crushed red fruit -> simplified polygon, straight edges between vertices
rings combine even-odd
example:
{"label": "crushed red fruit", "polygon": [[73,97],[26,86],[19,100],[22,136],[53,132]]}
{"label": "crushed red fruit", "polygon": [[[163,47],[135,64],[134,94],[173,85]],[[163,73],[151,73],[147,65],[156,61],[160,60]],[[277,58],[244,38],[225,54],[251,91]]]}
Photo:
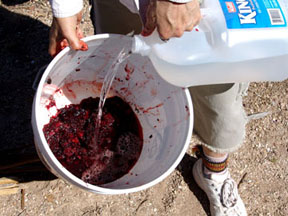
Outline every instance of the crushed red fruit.
{"label": "crushed red fruit", "polygon": [[51,118],[49,123],[44,126],[43,131],[47,141],[52,151],[56,157],[65,168],[82,180],[91,184],[98,185],[111,182],[119,178],[128,173],[138,160],[143,146],[143,137],[142,128],[137,117],[130,106],[119,97],[113,97],[106,100],[101,121],[100,132],[96,141],[95,134],[96,130],[95,126],[97,117],[99,98],[90,98],[84,99],[79,105],[72,104],[63,108],[58,110],[57,114]]}

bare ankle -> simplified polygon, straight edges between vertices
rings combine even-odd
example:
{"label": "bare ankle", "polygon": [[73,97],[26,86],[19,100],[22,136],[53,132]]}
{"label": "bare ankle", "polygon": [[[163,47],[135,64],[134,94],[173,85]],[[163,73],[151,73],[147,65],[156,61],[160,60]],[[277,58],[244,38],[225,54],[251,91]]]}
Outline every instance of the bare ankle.
{"label": "bare ankle", "polygon": [[221,158],[225,156],[226,155],[228,154],[226,153],[220,153],[214,152],[206,147],[204,145],[203,147],[203,151],[205,154],[206,155],[210,157],[219,158]]}

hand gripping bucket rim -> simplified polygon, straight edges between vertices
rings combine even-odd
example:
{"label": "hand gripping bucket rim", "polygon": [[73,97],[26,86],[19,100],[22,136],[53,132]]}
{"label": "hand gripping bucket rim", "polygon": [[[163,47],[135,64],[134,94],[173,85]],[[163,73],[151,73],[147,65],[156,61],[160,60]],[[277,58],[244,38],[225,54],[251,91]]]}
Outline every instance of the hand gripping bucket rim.
{"label": "hand gripping bucket rim", "polygon": [[[65,168],[61,164],[56,158],[50,148],[46,140],[40,124],[38,123],[41,115],[41,106],[40,102],[42,93],[42,89],[50,73],[58,62],[70,53],[81,53],[78,51],[76,52],[71,50],[68,46],[58,54],[50,63],[43,74],[38,86],[36,93],[34,97],[33,105],[32,110],[32,123],[35,143],[38,154],[42,161],[51,172],[60,177],[68,182],[81,188],[88,191],[100,194],[121,194],[135,192],[146,189],[160,182],[173,172],[176,167],[180,162],[184,156],[188,147],[190,143],[190,139],[192,135],[193,123],[193,112],[192,101],[188,89],[181,88],[174,86],[170,88],[176,88],[182,90],[181,94],[187,104],[186,108],[190,114],[187,118],[187,122],[185,125],[186,130],[184,135],[183,142],[178,154],[173,162],[163,173],[152,180],[131,188],[112,188],[93,185],[85,182],[75,176]],[[108,34],[101,34],[87,37],[82,40],[88,43],[99,40],[105,40],[110,38],[119,37],[118,35]],[[166,85],[171,85],[167,83]],[[166,83],[165,81],[162,82]]]}

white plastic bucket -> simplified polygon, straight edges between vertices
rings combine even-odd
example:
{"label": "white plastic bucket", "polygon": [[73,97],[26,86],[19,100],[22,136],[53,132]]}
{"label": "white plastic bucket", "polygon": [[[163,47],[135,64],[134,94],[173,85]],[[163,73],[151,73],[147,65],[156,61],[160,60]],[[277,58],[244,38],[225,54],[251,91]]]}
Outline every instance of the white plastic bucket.
{"label": "white plastic bucket", "polygon": [[[142,125],[144,142],[142,151],[139,159],[133,168],[126,175],[115,181],[101,186],[96,186],[85,182],[75,176],[62,166],[51,151],[42,131],[44,125],[48,123],[51,116],[55,114],[56,110],[72,103],[77,104],[83,99],[91,96],[95,97],[99,96],[100,87],[107,69],[105,67],[115,53],[114,47],[118,46],[120,41],[128,40],[126,36],[102,34],[85,38],[84,41],[89,45],[89,50],[85,52],[71,50],[66,48],[56,56],[46,69],[41,79],[34,99],[32,115],[32,123],[36,148],[41,159],[51,172],[74,185],[94,193],[109,194],[118,194],[134,192],[145,189],[158,183],[170,174],[180,162],[189,146],[193,125],[193,110],[190,95],[187,89],[173,86],[161,79],[154,69],[149,59],[136,54],[132,55],[120,65],[118,72],[112,86],[112,94],[116,94],[130,104]],[[101,47],[105,42],[105,50]],[[55,104],[50,101],[55,101]]]}

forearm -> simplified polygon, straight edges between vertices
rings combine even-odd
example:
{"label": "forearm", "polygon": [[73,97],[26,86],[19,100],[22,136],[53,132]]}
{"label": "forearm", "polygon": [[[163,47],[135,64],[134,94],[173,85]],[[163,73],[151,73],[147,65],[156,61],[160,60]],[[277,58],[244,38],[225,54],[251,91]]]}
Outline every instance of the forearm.
{"label": "forearm", "polygon": [[58,18],[69,17],[79,13],[83,8],[83,0],[49,0],[52,10],[53,16]]}
{"label": "forearm", "polygon": [[181,3],[186,3],[191,1],[193,0],[169,0],[170,2]]}

